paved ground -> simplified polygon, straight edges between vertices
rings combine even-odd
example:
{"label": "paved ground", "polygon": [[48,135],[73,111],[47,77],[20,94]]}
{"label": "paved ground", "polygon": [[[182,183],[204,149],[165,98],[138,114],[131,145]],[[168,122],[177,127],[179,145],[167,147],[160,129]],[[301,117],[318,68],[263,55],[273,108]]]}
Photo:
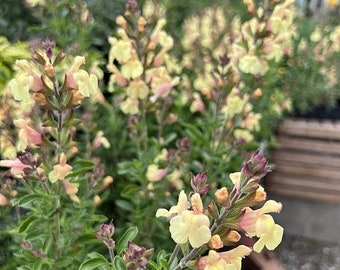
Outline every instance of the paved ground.
{"label": "paved ground", "polygon": [[274,197],[272,198],[283,203],[283,208],[280,214],[273,216],[276,222],[284,227],[285,231],[284,239],[281,244],[274,253],[286,270],[340,270],[340,204],[332,203],[325,203],[286,197]]}
{"label": "paved ground", "polygon": [[284,240],[274,253],[279,261],[286,270],[340,270],[340,245],[338,244],[321,241],[298,236],[289,235],[285,235]]}

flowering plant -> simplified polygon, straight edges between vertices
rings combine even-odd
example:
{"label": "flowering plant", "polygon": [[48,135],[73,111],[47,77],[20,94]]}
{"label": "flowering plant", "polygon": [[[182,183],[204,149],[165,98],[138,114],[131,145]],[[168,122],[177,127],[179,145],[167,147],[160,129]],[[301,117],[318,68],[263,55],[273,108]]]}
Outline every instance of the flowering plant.
{"label": "flowering plant", "polygon": [[[291,20],[284,24],[284,19],[293,17],[292,1],[284,1],[282,5],[274,5],[270,16],[260,8],[256,11],[251,1],[245,1],[252,18],[241,24],[236,18],[224,31],[228,32],[232,27],[236,32],[224,37],[225,44],[213,53],[204,51],[215,43],[206,32],[195,39],[201,42],[205,63],[188,66],[188,58],[192,63],[201,60],[188,52],[193,46],[188,39],[187,55],[179,61],[172,53],[176,42],[166,30],[165,12],[157,19],[154,12],[143,12],[135,1],[129,0],[124,15],[116,18],[118,29],[108,40],[110,45],[107,67],[109,77],[101,93],[97,76],[91,64],[85,66],[85,57],[72,55],[56,48],[55,42],[48,40],[42,43],[42,49],[36,49],[31,60],[18,60],[15,66],[17,75],[8,83],[1,120],[8,129],[2,135],[6,151],[1,151],[0,166],[11,170],[1,170],[0,202],[3,207],[14,209],[14,223],[6,226],[6,233],[11,236],[11,252],[16,258],[9,267],[21,269],[218,269],[240,269],[242,258],[253,252],[261,252],[263,248],[274,250],[282,239],[283,228],[276,224],[269,213],[281,211],[281,204],[271,200],[266,201],[266,194],[260,182],[270,169],[262,147],[248,155],[261,144],[261,106],[257,106],[265,92],[254,87],[254,80],[260,84],[272,65],[276,64],[289,49],[293,26]],[[282,38],[274,23],[285,25],[286,33]],[[148,4],[149,11],[157,9],[155,5]],[[210,23],[202,29],[208,32]]]}

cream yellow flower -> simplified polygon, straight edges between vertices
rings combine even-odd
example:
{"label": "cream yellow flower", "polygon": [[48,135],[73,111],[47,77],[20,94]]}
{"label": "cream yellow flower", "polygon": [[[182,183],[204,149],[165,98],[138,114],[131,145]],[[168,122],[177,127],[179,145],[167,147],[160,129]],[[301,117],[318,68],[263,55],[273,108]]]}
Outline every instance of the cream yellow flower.
{"label": "cream yellow flower", "polygon": [[188,202],[187,197],[184,191],[182,190],[179,195],[177,205],[171,207],[170,210],[169,210],[162,208],[158,209],[156,213],[156,217],[166,217],[168,218],[176,214],[182,213],[184,211],[188,209]]}
{"label": "cream yellow flower", "polygon": [[210,225],[210,221],[208,217],[202,213],[203,211],[203,205],[199,194],[195,193],[191,198],[191,204],[193,210],[188,210],[188,204],[187,197],[184,191],[182,190],[179,195],[178,203],[176,206],[172,206],[169,211],[165,209],[157,209],[156,217],[164,216],[170,218],[170,229],[171,236],[174,241],[179,244],[183,244],[189,242],[192,247],[196,248],[208,243],[211,237]]}
{"label": "cream yellow flower", "polygon": [[134,98],[132,98],[128,97],[126,100],[121,103],[121,110],[126,114],[138,114],[139,110],[139,103],[138,99]]}
{"label": "cream yellow flower", "polygon": [[150,91],[149,87],[147,85],[143,80],[139,79],[134,79],[136,80],[131,81],[130,85],[127,87],[126,92],[127,96],[133,98],[145,99],[148,95]]}
{"label": "cream yellow flower", "polygon": [[246,142],[249,142],[253,141],[254,137],[253,136],[248,130],[242,129],[236,129],[234,132],[234,137],[237,139],[242,139]]}
{"label": "cream yellow flower", "polygon": [[24,74],[21,74],[17,76],[17,78],[11,80],[8,85],[9,89],[15,100],[20,101],[27,102],[31,100],[29,99],[32,99],[30,92],[30,86],[33,82],[33,78]]}
{"label": "cream yellow flower", "polygon": [[89,97],[90,95],[94,95],[98,94],[98,78],[94,74],[90,74],[90,75],[84,70],[80,70],[74,74],[73,77],[76,82],[78,86],[78,91],[86,97]]}
{"label": "cream yellow flower", "polygon": [[255,75],[263,75],[267,72],[268,68],[267,62],[254,55],[244,55],[239,61],[238,66],[241,72],[247,73]]}
{"label": "cream yellow flower", "polygon": [[132,54],[132,46],[130,41],[128,40],[121,40],[117,41],[116,39],[115,43],[113,38],[110,43],[112,44],[112,46],[110,52],[110,58],[112,61],[112,63],[115,58],[120,64],[128,62],[131,58]]}
{"label": "cream yellow flower", "polygon": [[197,248],[205,244],[210,240],[211,236],[210,227],[209,229],[210,223],[209,218],[203,214],[196,214],[192,211],[186,210],[181,213],[170,220],[170,229],[171,236],[174,241],[179,244],[184,244],[189,241],[190,245],[194,248]]}
{"label": "cream yellow flower", "polygon": [[143,70],[143,66],[140,61],[136,59],[137,60],[131,60],[125,64],[123,66],[122,64],[121,72],[125,78],[129,78],[133,79],[138,77],[142,75],[144,68]]}

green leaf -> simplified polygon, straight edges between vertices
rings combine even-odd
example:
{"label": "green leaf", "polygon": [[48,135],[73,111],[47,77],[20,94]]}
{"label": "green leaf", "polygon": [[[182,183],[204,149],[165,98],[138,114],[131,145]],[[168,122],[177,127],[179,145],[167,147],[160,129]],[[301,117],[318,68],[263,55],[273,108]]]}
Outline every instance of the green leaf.
{"label": "green leaf", "polygon": [[165,139],[163,143],[163,145],[167,145],[169,144],[177,138],[177,134],[175,133],[170,133]]}
{"label": "green leaf", "polygon": [[95,165],[95,163],[93,161],[89,160],[84,160],[83,159],[75,161],[75,165],[78,165],[84,167],[92,167],[92,169]]}
{"label": "green leaf", "polygon": [[46,234],[46,235],[43,247],[43,252],[47,254],[50,249],[51,245],[52,247],[53,239],[53,233],[49,233],[51,234]]}
{"label": "green leaf", "polygon": [[116,247],[116,252],[118,255],[122,255],[121,254],[127,246],[128,242],[131,241],[137,236],[138,232],[138,228],[136,227],[131,227],[126,230],[118,241]]}
{"label": "green leaf", "polygon": [[134,184],[129,184],[125,186],[121,192],[121,196],[125,198],[130,198],[133,196],[131,195],[137,194],[140,189],[140,187]]}
{"label": "green leaf", "polygon": [[36,216],[32,216],[34,215],[30,216],[27,218],[22,222],[20,227],[19,228],[18,232],[21,233],[25,232],[31,223],[37,220],[39,218]]}
{"label": "green leaf", "polygon": [[80,265],[79,270],[92,270],[99,269],[105,267],[104,269],[108,269],[106,268],[110,267],[110,263],[105,259],[101,257],[94,257],[96,258],[91,258],[87,260]]}
{"label": "green leaf", "polygon": [[[74,260],[72,257],[68,257],[64,256],[65,257],[60,258],[54,265],[56,269],[67,269],[71,268],[72,264],[73,264]],[[69,266],[71,267],[66,267]]]}
{"label": "green leaf", "polygon": [[113,261],[114,269],[117,270],[126,270],[126,267],[121,257],[117,256],[116,256]]}
{"label": "green leaf", "polygon": [[118,207],[122,208],[124,210],[131,211],[129,212],[134,211],[134,209],[130,202],[129,202],[125,200],[119,200],[119,199],[114,202],[116,203]]}
{"label": "green leaf", "polygon": [[93,167],[83,167],[85,168],[78,169],[73,171],[67,175],[68,178],[72,178],[80,176],[84,176],[86,172],[90,171],[90,169],[91,171]]}
{"label": "green leaf", "polygon": [[17,202],[18,205],[24,208],[30,208],[30,207],[33,202],[42,201],[47,201],[46,198],[47,197],[43,194],[36,193],[34,194],[29,194],[24,196],[20,199]]}
{"label": "green leaf", "polygon": [[86,244],[99,243],[102,241],[100,240],[96,237],[94,233],[86,233],[88,234],[84,234],[77,238],[74,243],[78,245],[79,244],[84,244],[82,245]]}

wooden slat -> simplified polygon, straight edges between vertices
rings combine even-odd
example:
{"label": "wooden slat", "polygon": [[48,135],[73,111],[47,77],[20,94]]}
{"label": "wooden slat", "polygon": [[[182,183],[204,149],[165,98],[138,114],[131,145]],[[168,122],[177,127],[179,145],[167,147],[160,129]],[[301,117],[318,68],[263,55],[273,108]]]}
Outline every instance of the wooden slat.
{"label": "wooden slat", "polygon": [[308,153],[293,152],[277,151],[273,154],[274,159],[274,163],[275,165],[275,161],[287,161],[294,162],[302,165],[303,167],[306,163],[312,166],[324,166],[327,168],[333,169],[340,168],[340,157],[329,155],[323,155],[322,153],[319,155],[312,155]]}
{"label": "wooden slat", "polygon": [[340,157],[340,141],[328,140],[319,140],[304,138],[300,138],[284,136],[280,136],[279,138],[278,136],[278,142],[280,145],[279,149],[282,150],[305,151],[318,153],[317,152],[333,154],[338,154]]}
{"label": "wooden slat", "polygon": [[315,179],[321,183],[327,182],[336,184],[340,186],[340,175],[338,170],[333,170],[323,166],[317,165],[310,166],[306,165],[302,166],[298,163],[284,162],[277,160],[275,163],[274,174],[276,171],[282,173],[295,175],[298,179],[299,177],[303,178],[308,177],[312,180]]}
{"label": "wooden slat", "polygon": [[338,194],[340,199],[340,187],[339,183],[322,181],[324,180],[323,179],[319,179],[307,177],[301,177],[294,175],[286,175],[281,172],[274,175],[271,180],[271,183],[275,185],[275,184],[280,185],[288,185],[292,187],[292,188],[296,188],[298,189],[314,191],[318,193],[323,192],[333,194]]}
{"label": "wooden slat", "polygon": [[280,129],[280,133],[293,136],[299,136],[312,138],[335,139],[340,140],[340,123],[338,122],[325,121],[321,122],[318,121],[292,120],[287,119],[284,123]]}
{"label": "wooden slat", "polygon": [[328,202],[340,203],[340,199],[338,195],[322,194],[324,193],[308,192],[299,190],[295,190],[289,187],[285,188],[281,188],[279,191],[277,188],[268,188],[268,192],[272,194],[280,195],[290,197],[296,197],[311,200],[321,201]]}
{"label": "wooden slat", "polygon": [[278,142],[280,146],[273,154],[273,158],[274,168],[272,173],[268,175],[266,183],[268,192],[288,196],[317,200],[340,203],[340,121],[322,121],[295,119],[287,119],[279,130],[278,138]]}

